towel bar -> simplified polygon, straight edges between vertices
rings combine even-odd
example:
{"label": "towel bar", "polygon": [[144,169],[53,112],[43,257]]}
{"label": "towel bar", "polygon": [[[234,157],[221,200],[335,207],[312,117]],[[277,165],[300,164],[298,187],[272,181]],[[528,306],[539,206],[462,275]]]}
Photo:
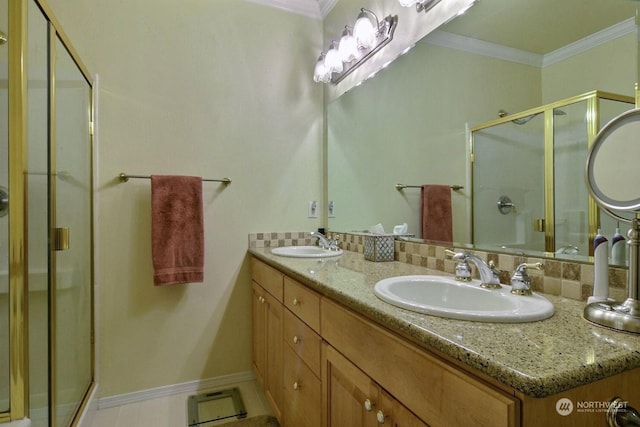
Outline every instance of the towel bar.
{"label": "towel bar", "polygon": [[[422,188],[422,186],[416,185],[412,185],[396,184],[395,187],[399,192],[405,188]],[[465,186],[457,185],[451,185],[450,188],[454,191],[458,191],[465,188],[463,187]]]}
{"label": "towel bar", "polygon": [[[128,182],[129,178],[140,179],[151,179],[151,175],[136,175],[130,174],[120,173],[118,177],[121,183]],[[228,186],[232,181],[229,177],[225,177],[221,179],[207,179],[203,178],[202,181],[211,182],[220,182]]]}

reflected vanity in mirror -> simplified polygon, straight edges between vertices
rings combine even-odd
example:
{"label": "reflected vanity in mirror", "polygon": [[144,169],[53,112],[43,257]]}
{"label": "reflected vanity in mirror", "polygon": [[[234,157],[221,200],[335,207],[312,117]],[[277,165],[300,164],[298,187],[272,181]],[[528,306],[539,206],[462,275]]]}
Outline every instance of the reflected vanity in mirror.
{"label": "reflected vanity in mirror", "polygon": [[[420,189],[396,190],[395,184],[419,185],[426,184],[462,185],[464,189],[451,193],[453,236],[456,246],[501,252],[589,261],[588,235],[579,245],[566,238],[554,242],[553,251],[545,245],[545,233],[536,232],[534,226],[547,218],[544,210],[522,223],[528,233],[536,236],[543,243],[535,248],[509,246],[518,242],[517,236],[499,236],[500,226],[487,242],[476,242],[474,222],[478,212],[473,191],[483,187],[482,179],[472,177],[471,129],[499,120],[498,111],[512,112],[511,119],[523,119],[558,102],[596,91],[621,95],[626,100],[634,100],[637,71],[638,45],[635,19],[638,3],[624,0],[568,0],[560,5],[554,1],[507,2],[496,0],[482,0],[466,13],[428,35],[376,76],[329,103],[327,107],[327,202],[338,208],[326,222],[329,230],[343,232],[363,230],[381,222],[388,231],[396,224],[408,223],[408,232],[421,239]],[[544,160],[532,173],[529,182],[534,181],[538,191],[553,195],[560,191],[566,192],[567,211],[571,214],[573,205],[579,205],[584,214],[576,214],[577,220],[589,224],[588,196],[583,179],[582,167],[588,146],[599,129],[608,119],[634,106],[628,102],[591,121],[593,110],[584,105],[557,108],[566,114],[556,117],[556,125],[567,124],[562,130],[570,143],[576,139],[569,122],[582,130],[580,150],[572,153],[570,145],[558,145],[555,158],[573,158],[573,163],[565,168],[568,175],[547,185]],[[504,182],[515,182],[506,173],[509,168],[516,173],[532,162],[532,150],[544,151],[545,123],[547,119],[544,113],[530,118],[525,125],[509,124],[519,132],[527,132],[537,127],[539,135],[538,147],[517,144],[508,161],[488,158],[488,174],[503,175]],[[503,194],[498,189],[491,203],[491,215],[504,216],[498,211],[497,202],[500,196],[510,196],[516,214],[526,206],[520,196],[528,192],[523,188]],[[556,224],[556,235],[573,233],[576,220],[568,215],[545,224]],[[613,232],[615,221],[603,227]]]}
{"label": "reflected vanity in mirror", "polygon": [[[606,213],[621,221],[631,222],[631,229],[628,234],[629,258],[628,287],[628,298],[622,303],[605,300],[587,305],[584,312],[585,319],[600,325],[627,332],[640,333],[640,303],[638,299],[640,288],[639,272],[640,265],[640,189],[637,184],[640,180],[640,170],[636,162],[640,155],[640,108],[621,114],[606,125],[598,135],[588,153],[586,165],[586,181],[589,192]],[[633,213],[635,216],[631,221],[625,220],[611,210],[619,210]]]}

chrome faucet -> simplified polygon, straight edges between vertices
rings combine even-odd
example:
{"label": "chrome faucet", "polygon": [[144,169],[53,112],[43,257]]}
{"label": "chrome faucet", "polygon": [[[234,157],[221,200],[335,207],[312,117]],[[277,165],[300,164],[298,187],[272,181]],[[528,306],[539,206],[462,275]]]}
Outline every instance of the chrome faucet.
{"label": "chrome faucet", "polygon": [[321,233],[316,231],[312,231],[311,233],[310,231],[310,236],[318,238],[318,245],[327,250],[338,250],[339,248],[337,239],[331,239],[331,240],[326,237]]}
{"label": "chrome faucet", "polygon": [[516,269],[512,277],[511,276],[510,284],[512,287],[511,293],[519,295],[523,295],[527,296],[532,294],[531,287],[531,279],[527,272],[527,268],[534,268],[540,270],[545,266],[541,263],[521,263]]}
{"label": "chrome faucet", "polygon": [[[457,260],[458,262],[455,268],[455,280],[465,282],[472,281],[472,271],[469,265],[466,260]],[[456,254],[453,250],[445,249],[445,254],[449,256],[453,259]]]}
{"label": "chrome faucet", "polygon": [[472,262],[477,268],[480,276],[481,284],[480,286],[484,288],[493,289],[501,288],[498,272],[487,264],[484,260],[473,254],[468,252],[461,252],[452,254],[452,259],[461,262],[459,263],[468,262]]}

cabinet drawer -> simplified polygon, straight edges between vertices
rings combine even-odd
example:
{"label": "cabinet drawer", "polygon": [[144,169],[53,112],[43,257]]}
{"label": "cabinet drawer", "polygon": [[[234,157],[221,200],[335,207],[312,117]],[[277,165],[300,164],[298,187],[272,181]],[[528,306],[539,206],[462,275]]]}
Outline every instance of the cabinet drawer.
{"label": "cabinet drawer", "polygon": [[320,377],[320,368],[321,338],[313,330],[288,310],[285,310],[284,321],[284,339],[288,346],[306,363],[316,376]]}
{"label": "cabinet drawer", "polygon": [[320,332],[320,296],[316,293],[303,285],[285,276],[284,281],[284,305],[291,310],[291,312],[301,319],[316,332]]}
{"label": "cabinet drawer", "polygon": [[284,426],[301,427],[320,427],[322,418],[321,391],[321,382],[291,348],[285,345],[284,364],[284,392],[285,400],[284,415]]}
{"label": "cabinet drawer", "polygon": [[284,275],[277,270],[271,267],[255,258],[251,258],[252,276],[253,280],[259,284],[268,292],[281,302],[283,301],[283,283]]}
{"label": "cabinet drawer", "polygon": [[520,401],[491,387],[457,368],[448,366],[443,362],[407,341],[396,336],[361,317],[324,298],[322,302],[322,324],[323,338],[343,354],[381,386],[429,425],[434,426],[472,426],[511,427],[519,425]]}

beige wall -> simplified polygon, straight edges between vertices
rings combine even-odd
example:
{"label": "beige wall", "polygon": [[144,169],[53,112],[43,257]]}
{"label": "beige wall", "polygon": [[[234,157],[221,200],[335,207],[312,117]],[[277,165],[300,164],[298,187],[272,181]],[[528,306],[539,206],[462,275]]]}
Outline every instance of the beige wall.
{"label": "beige wall", "polygon": [[[96,197],[97,202],[96,247],[97,320],[100,393],[103,397],[250,370],[250,273],[246,253],[248,232],[270,230],[315,229],[320,222],[306,218],[306,200],[319,200],[322,193],[322,88],[311,79],[315,59],[321,44],[321,21],[237,0],[199,0],[139,2],[98,2],[90,0],[49,0],[49,4],[90,71],[99,74],[99,108]],[[187,174],[215,178],[229,176],[234,182],[227,189],[215,183],[204,183],[206,244],[205,283],[154,288],[150,255],[150,182],[136,179],[122,185],[114,181],[119,172],[138,174]]]}
{"label": "beige wall", "polygon": [[600,90],[634,97],[634,90],[638,75],[637,37],[635,33],[630,34],[620,37],[554,64],[542,68],[543,105],[594,90]]}

